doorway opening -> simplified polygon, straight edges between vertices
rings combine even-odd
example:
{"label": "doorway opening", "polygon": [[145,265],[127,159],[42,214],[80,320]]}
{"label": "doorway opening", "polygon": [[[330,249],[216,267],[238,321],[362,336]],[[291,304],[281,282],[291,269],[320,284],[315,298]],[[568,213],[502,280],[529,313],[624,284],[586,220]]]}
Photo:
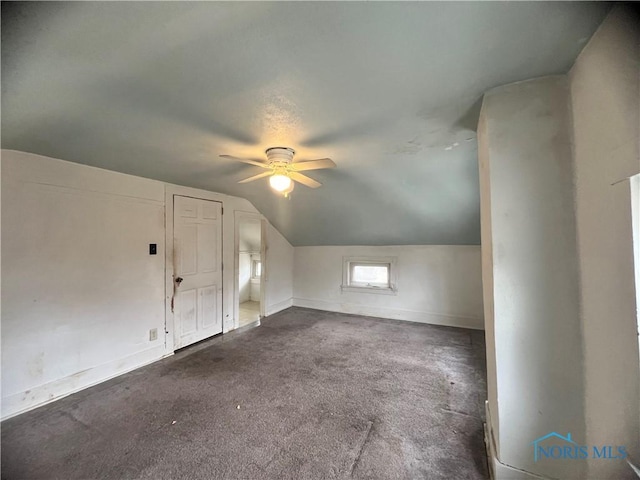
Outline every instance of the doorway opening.
{"label": "doorway opening", "polygon": [[265,266],[265,251],[263,237],[263,228],[262,221],[259,215],[250,215],[246,214],[236,217],[236,265],[237,269],[236,294],[237,301],[236,322],[235,329],[258,323],[264,314],[263,310]]}

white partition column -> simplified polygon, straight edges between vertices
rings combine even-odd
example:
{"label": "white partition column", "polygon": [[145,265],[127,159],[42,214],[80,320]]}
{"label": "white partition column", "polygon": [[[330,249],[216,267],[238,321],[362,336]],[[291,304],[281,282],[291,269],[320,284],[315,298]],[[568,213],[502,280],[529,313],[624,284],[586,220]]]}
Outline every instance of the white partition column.
{"label": "white partition column", "polygon": [[488,353],[490,435],[495,456],[492,462],[499,478],[532,478],[525,472],[551,478],[584,478],[586,463],[573,459],[535,460],[532,441],[551,432],[568,433],[580,443],[585,438],[582,348],[580,334],[579,296],[575,216],[573,204],[571,129],[568,87],[566,76],[544,78],[500,87],[487,93],[483,103],[479,132],[485,321]]}

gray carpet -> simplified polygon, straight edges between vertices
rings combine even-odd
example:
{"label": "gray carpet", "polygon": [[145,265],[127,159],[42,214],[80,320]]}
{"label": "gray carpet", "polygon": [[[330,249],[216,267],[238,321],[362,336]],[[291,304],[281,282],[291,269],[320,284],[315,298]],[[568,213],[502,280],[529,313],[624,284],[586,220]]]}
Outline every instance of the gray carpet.
{"label": "gray carpet", "polygon": [[3,479],[57,478],[62,479],[330,479],[334,478],[407,479],[473,479],[488,478],[482,430],[483,404],[486,394],[483,332],[292,308],[266,319],[260,327],[218,337],[184,350],[173,356],[2,423],[1,475]]}

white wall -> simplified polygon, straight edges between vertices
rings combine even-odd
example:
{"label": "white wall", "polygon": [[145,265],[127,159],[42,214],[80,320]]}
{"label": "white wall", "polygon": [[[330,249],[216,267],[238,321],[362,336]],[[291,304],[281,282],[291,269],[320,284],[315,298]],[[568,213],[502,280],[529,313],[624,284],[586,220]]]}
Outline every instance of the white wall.
{"label": "white wall", "polygon": [[491,183],[490,179],[491,175],[489,159],[489,151],[487,139],[487,126],[484,114],[479,117],[478,131],[478,156],[481,216],[481,242],[483,301],[486,353],[487,381],[486,422],[488,427],[486,431],[489,435],[485,440],[490,458],[499,457],[499,452],[493,451],[500,446],[499,429],[499,423],[500,413],[498,407],[496,354],[496,339],[494,301],[493,255],[492,226]]}
{"label": "white wall", "polygon": [[[294,305],[325,310],[421,322],[483,329],[482,287],[480,246],[324,246],[319,247],[296,247],[294,273]],[[343,261],[344,256],[397,256],[397,295],[345,292],[341,292]]]}
{"label": "white wall", "polygon": [[[158,359],[173,352],[173,319],[170,309],[173,267],[172,247],[173,195],[186,195],[222,202],[225,210],[223,217],[223,289],[223,327],[225,332],[234,329],[234,298],[235,294],[234,253],[235,238],[234,213],[238,211],[258,214],[257,210],[245,199],[155,181],[26,153],[2,150],[2,159],[2,308],[2,418],[11,416]],[[292,294],[293,247],[270,225],[267,240],[272,242],[277,262],[272,262],[271,311],[277,311]],[[149,243],[157,243],[158,255],[149,256]],[[148,341],[151,328],[157,328],[158,340]]]}
{"label": "white wall", "polygon": [[294,249],[291,245],[274,227],[269,224],[267,228],[266,257],[266,265],[263,263],[263,270],[265,290],[265,314],[269,316],[293,305],[293,275]]}
{"label": "white wall", "polygon": [[250,300],[251,296],[251,254],[247,252],[239,252],[239,302],[242,303]]}
{"label": "white wall", "polygon": [[[10,415],[159,358],[165,354],[164,335],[164,188],[162,183],[18,152],[2,151],[2,158],[2,344],[2,417]],[[149,256],[149,242],[158,244],[158,255]],[[149,331],[152,327],[158,330],[158,340],[149,342]]]}
{"label": "white wall", "polygon": [[483,229],[483,253],[487,258],[485,280],[493,282],[484,289],[490,297],[485,299],[488,345],[488,358],[496,361],[488,373],[496,376],[490,380],[490,415],[499,461],[514,468],[553,478],[584,478],[585,463],[571,459],[534,462],[532,441],[553,431],[565,434],[569,431],[580,444],[585,441],[582,354],[580,331],[577,252],[573,200],[568,84],[565,76],[538,79],[497,88],[487,93],[483,101],[479,133],[482,217]]}
{"label": "white wall", "polygon": [[[636,318],[638,326],[638,330],[640,331],[640,173],[631,177],[630,181],[632,204],[632,219],[633,239],[634,263],[636,294]],[[640,334],[638,337],[640,343]]]}
{"label": "white wall", "polygon": [[[617,7],[611,13],[581,53],[569,74],[573,114],[577,228],[580,263],[582,329],[585,364],[585,399],[588,442],[625,445],[638,461],[640,457],[639,396],[639,366],[632,230],[632,201],[629,177],[640,172],[640,17],[629,8]],[[596,460],[590,463],[589,478],[625,478],[633,475],[623,462],[604,462]]]}
{"label": "white wall", "polygon": [[[249,289],[249,300],[259,302],[261,294],[260,282],[261,278],[250,278]],[[250,271],[254,261],[261,262],[261,257],[259,253],[254,253],[250,255]]]}
{"label": "white wall", "polygon": [[[479,128],[482,230],[490,428],[496,449],[496,478],[531,478],[526,471],[552,478],[637,478],[624,460],[543,461],[535,464],[518,452],[531,452],[531,439],[550,431],[570,433],[580,445],[624,445],[636,464],[640,455],[640,359],[638,349],[638,280],[634,278],[633,209],[640,209],[634,189],[640,170],[640,18],[626,6],[615,7],[577,59],[568,76],[536,80],[494,89],[485,96]],[[566,150],[567,138],[571,140],[571,163]],[[540,431],[536,432],[522,424],[523,418]],[[577,289],[577,316],[572,292]],[[517,252],[521,261],[511,265]],[[510,311],[523,310],[510,319]],[[565,104],[571,119],[565,120]]]}

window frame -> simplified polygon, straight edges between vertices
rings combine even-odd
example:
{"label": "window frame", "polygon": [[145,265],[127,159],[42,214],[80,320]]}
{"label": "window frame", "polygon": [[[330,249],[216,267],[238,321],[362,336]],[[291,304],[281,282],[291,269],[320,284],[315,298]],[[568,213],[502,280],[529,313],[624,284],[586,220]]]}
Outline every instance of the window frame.
{"label": "window frame", "polygon": [[[252,259],[251,268],[251,279],[256,280],[261,278],[262,270],[261,259]],[[260,274],[256,274],[257,266],[259,263],[260,265]]]}
{"label": "window frame", "polygon": [[[378,294],[397,295],[397,257],[348,256],[343,258],[343,276],[341,288],[341,292],[372,293]],[[388,266],[388,272],[389,284],[387,287],[368,284],[354,283],[351,278],[354,267],[361,266]]]}

